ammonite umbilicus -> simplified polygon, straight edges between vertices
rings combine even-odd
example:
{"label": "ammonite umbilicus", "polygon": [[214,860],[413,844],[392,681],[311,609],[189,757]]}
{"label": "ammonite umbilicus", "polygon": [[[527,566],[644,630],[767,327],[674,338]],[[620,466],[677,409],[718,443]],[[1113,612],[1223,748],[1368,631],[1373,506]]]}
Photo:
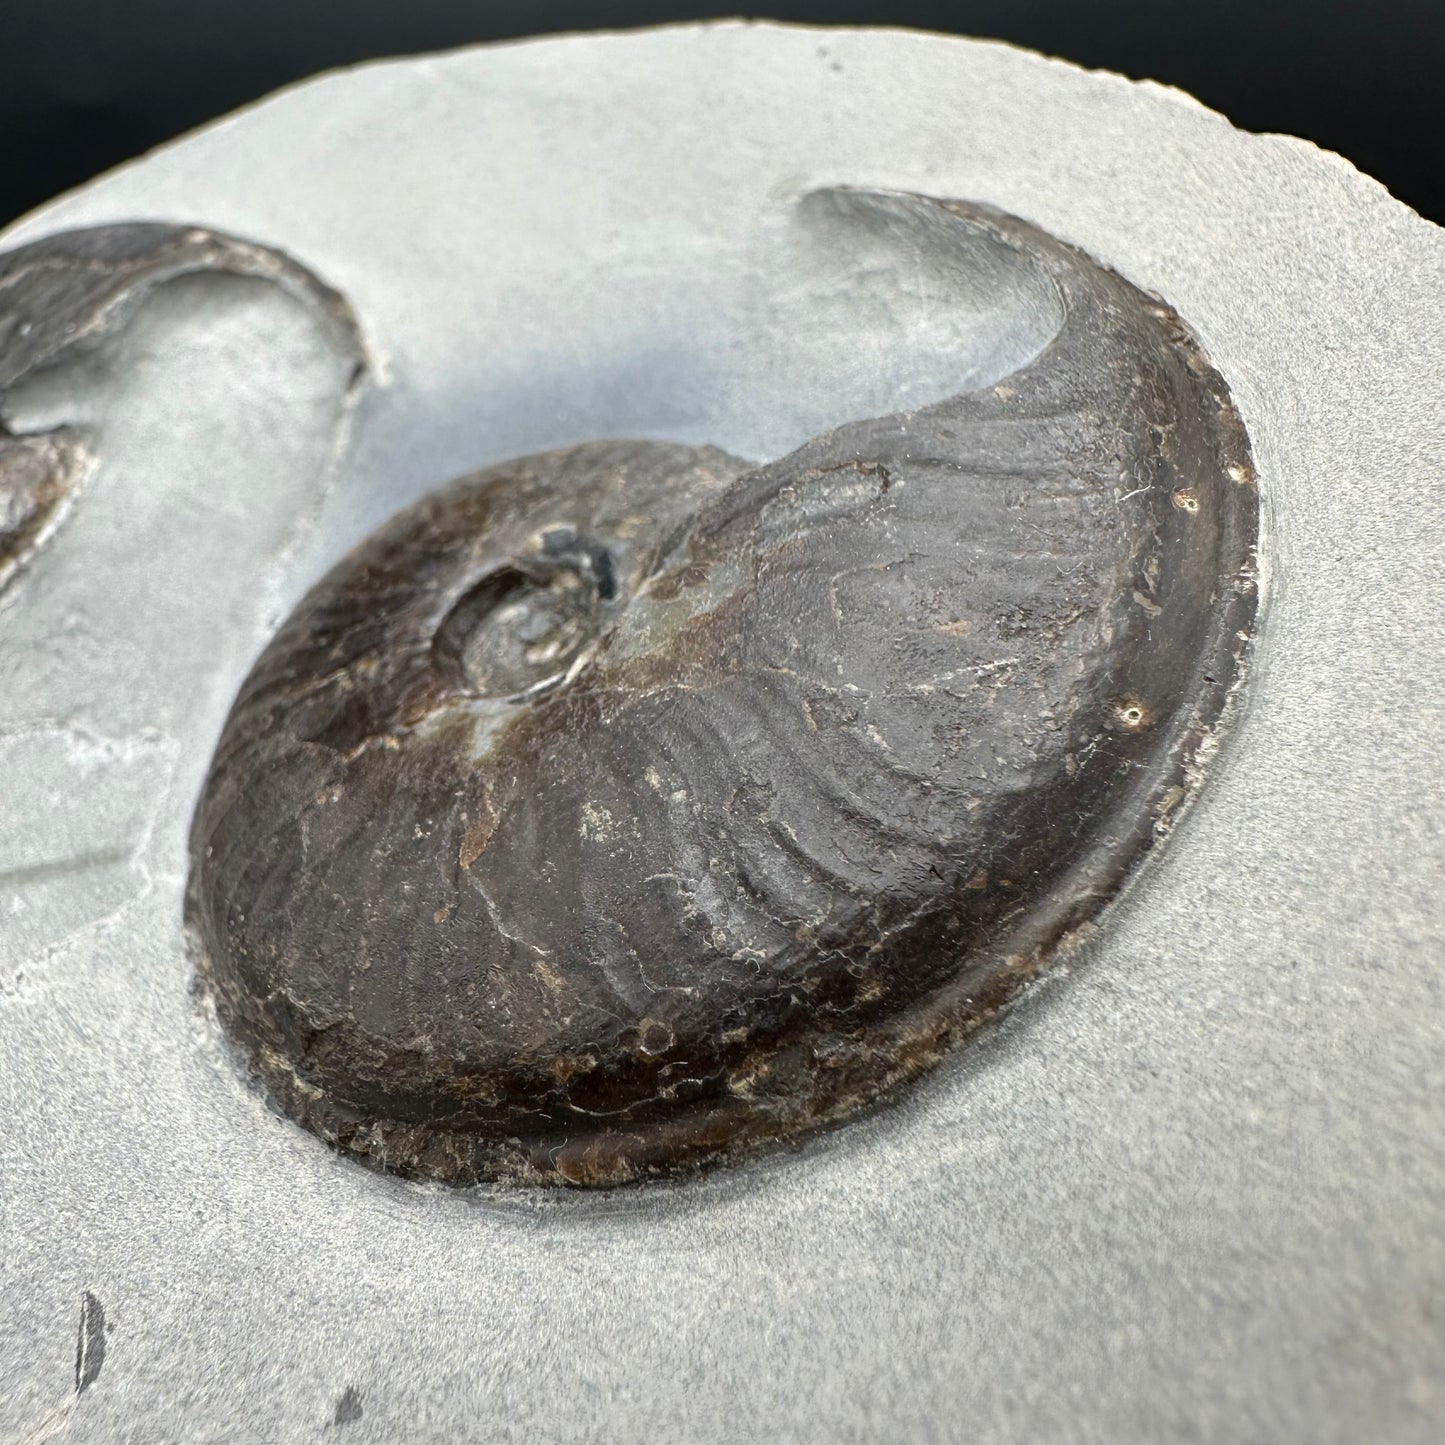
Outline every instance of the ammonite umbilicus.
{"label": "ammonite umbilicus", "polygon": [[1042,348],[1004,378],[932,406],[844,426],[765,466],[689,446],[619,440],[526,458],[469,477],[396,517],[313,588],[256,664],[230,715],[194,823],[188,915],[222,1018],[284,1110],[320,1135],[384,1167],[436,1179],[612,1183],[728,1157],[842,1119],[927,1067],[1035,976],[1064,937],[1095,915],[1191,792],[1234,683],[1254,608],[1255,487],[1246,439],[1225,387],[1171,308],[1033,227],[980,205],[836,190],[807,202],[872,217],[905,248],[923,233],[1003,258],[1027,283]]}

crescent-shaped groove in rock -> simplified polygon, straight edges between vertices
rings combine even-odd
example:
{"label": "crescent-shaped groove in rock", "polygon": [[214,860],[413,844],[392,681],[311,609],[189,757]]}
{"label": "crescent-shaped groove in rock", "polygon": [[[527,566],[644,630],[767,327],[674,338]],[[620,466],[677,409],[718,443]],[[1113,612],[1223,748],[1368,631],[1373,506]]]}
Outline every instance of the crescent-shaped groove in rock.
{"label": "crescent-shaped groove in rock", "polygon": [[610,1184],[730,1158],[845,1118],[930,1066],[1034,977],[1067,935],[1095,916],[1196,788],[1241,665],[1255,604],[1256,489],[1246,436],[1223,383],[1171,308],[1036,228],[986,207],[889,193],[825,191],[805,199],[806,212],[876,229],[893,247],[950,246],[1011,321],[997,337],[1010,374],[919,410],[847,424],[761,467],[707,449],[651,442],[600,442],[488,468],[402,513],[356,549],[306,596],[257,663],[234,705],[195,816],[187,917],[221,1017],[283,1109],[321,1136],[385,1169],[441,1179]]}
{"label": "crescent-shaped groove in rock", "polygon": [[365,347],[346,300],[298,263],[274,249],[199,227],[134,221],[63,231],[0,254],[0,592],[56,531],[92,461],[81,432],[66,426],[33,434],[17,434],[5,424],[9,394],[49,370],[84,357],[120,333],[147,297],[159,287],[181,277],[209,272],[266,280],[302,300],[333,329],[342,352],[354,358],[353,385],[366,370]]}

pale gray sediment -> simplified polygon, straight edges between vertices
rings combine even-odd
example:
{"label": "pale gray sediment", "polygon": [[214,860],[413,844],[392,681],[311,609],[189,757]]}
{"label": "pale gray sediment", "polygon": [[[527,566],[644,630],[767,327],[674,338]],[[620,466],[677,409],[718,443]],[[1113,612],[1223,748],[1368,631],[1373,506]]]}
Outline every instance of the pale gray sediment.
{"label": "pale gray sediment", "polygon": [[[1442,1010],[1445,676],[1438,631],[1445,239],[1365,177],[1301,141],[1244,135],[1183,96],[990,45],[923,36],[730,24],[510,46],[365,68],[302,86],[63,198],[10,232],[7,248],[67,229],[147,219],[203,227],[289,256],[349,302],[376,366],[360,393],[324,315],[266,282],[168,283],[129,320],[126,368],[6,399],[12,432],[85,422],[95,464],[65,520],[0,598],[0,739],[22,759],[6,772],[0,994],[5,1122],[0,1231],[0,1436],[26,1438],[69,1401],[64,1440],[365,1440],[876,1440],[1365,1439],[1435,1442],[1445,1420]],[[1219,370],[1250,434],[1264,514],[1265,604],[1243,708],[1194,808],[1061,974],[895,1106],[782,1155],[681,1183],[588,1195],[438,1190],[359,1170],[264,1106],[195,1011],[181,929],[187,826],[227,710],[254,659],[311,582],[397,509],[479,465],[605,437],[628,435],[770,459],[842,423],[941,400],[976,319],[929,334],[952,276],[858,264],[833,274],[784,225],[796,197],[838,184],[981,201],[1034,223],[1171,303]],[[128,861],[36,879],[25,870],[91,855]],[[896,372],[901,333],[930,337],[918,372]]]}

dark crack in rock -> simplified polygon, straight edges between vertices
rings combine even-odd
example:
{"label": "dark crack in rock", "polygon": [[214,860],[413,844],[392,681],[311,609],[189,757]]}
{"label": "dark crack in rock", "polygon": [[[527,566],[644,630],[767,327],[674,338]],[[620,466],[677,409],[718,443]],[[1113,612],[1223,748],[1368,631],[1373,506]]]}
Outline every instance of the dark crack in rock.
{"label": "dark crack in rock", "polygon": [[1064,939],[1094,917],[1196,788],[1239,672],[1255,604],[1256,493],[1246,437],[1223,384],[1171,308],[1027,224],[979,205],[835,190],[804,202],[909,248],[957,246],[985,285],[1046,333],[1035,355],[999,382],[908,413],[848,424],[765,466],[678,444],[614,441],[523,459],[467,478],[393,519],[311,590],[254,667],[226,724],[194,822],[187,916],[222,1019],[284,1111],[324,1138],[382,1168],[441,1180],[613,1184],[738,1156],[841,1120],[924,1071],[1038,974]]}
{"label": "dark crack in rock", "polygon": [[96,1295],[88,1290],[83,1293],[77,1339],[75,1370],[75,1397],[79,1397],[99,1378],[106,1354],[106,1324],[103,1304]]}

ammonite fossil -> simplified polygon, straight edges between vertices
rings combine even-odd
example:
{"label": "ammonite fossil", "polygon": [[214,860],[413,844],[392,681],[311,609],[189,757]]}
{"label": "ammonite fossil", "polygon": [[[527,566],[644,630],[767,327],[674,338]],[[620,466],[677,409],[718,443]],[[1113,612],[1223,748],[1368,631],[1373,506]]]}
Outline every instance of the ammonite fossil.
{"label": "ammonite fossil", "polygon": [[614,1183],[728,1157],[844,1118],[925,1069],[1038,973],[1064,938],[1094,916],[1191,794],[1235,683],[1252,614],[1257,502],[1245,435],[1222,382],[1171,308],[1028,224],[982,206],[899,195],[830,190],[806,202],[871,220],[898,244],[962,245],[1011,268],[1041,341],[1008,375],[921,409],[846,425],[765,466],[704,448],[638,440],[594,443],[488,468],[402,513],[361,545],[306,596],[254,667],[226,724],[194,822],[188,919],[222,1018],[281,1107],[311,1130],[382,1167],[436,1179]]}
{"label": "ammonite fossil", "polygon": [[307,302],[337,339],[339,350],[351,357],[356,379],[365,365],[357,328],[345,301],[299,265],[277,251],[198,227],[139,222],[62,232],[0,254],[0,593],[60,525],[92,461],[79,433],[66,425],[17,436],[6,424],[4,405],[13,386],[98,353],[158,288],[187,276],[218,274],[266,281]]}

